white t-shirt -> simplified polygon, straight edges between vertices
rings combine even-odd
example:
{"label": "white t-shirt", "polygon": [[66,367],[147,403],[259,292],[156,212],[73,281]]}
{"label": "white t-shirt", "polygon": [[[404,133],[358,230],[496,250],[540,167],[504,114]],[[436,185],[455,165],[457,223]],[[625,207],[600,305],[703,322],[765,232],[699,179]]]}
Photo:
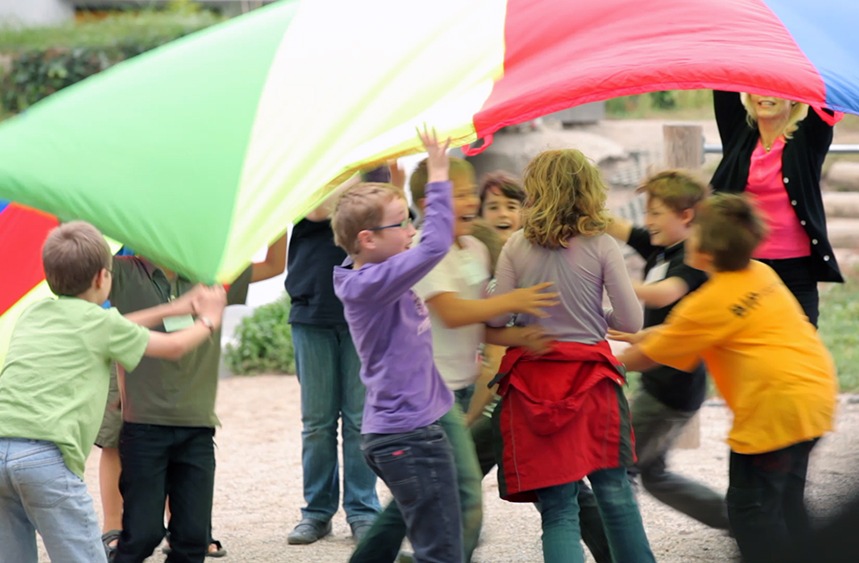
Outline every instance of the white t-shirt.
{"label": "white t-shirt", "polygon": [[[414,286],[414,290],[425,302],[441,293],[453,292],[460,299],[481,299],[486,297],[487,284],[490,278],[490,264],[488,251],[484,244],[472,236],[463,236],[458,239],[460,246],[454,245],[443,259],[430,273]],[[436,366],[449,388],[454,391],[464,388],[474,383],[480,372],[478,349],[484,338],[485,329],[482,323],[455,328],[447,328],[443,321],[430,310],[434,358]]]}

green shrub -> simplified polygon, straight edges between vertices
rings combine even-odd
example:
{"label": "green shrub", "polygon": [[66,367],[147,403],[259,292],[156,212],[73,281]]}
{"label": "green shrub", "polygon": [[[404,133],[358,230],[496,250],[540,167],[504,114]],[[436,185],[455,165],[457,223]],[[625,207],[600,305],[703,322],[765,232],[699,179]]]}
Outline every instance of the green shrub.
{"label": "green shrub", "polygon": [[845,272],[846,284],[827,284],[820,297],[820,308],[819,331],[822,339],[831,353],[836,364],[841,392],[859,393],[859,334],[856,330],[856,320],[859,315],[859,274],[847,268]]}
{"label": "green shrub", "polygon": [[141,14],[121,14],[102,20],[68,25],[55,28],[44,28],[15,31],[4,30],[0,35],[0,53],[5,53],[5,71],[0,81],[0,113],[16,113],[57,91],[82,80],[122,61],[218,22],[223,19],[207,12],[194,13],[180,12],[145,12]]}
{"label": "green shrub", "polygon": [[228,344],[225,353],[225,361],[230,370],[237,375],[249,375],[267,373],[276,373],[295,374],[295,359],[290,327],[288,322],[290,305],[288,296],[284,295],[280,300],[257,308],[252,315],[243,318],[236,331],[237,345]]}

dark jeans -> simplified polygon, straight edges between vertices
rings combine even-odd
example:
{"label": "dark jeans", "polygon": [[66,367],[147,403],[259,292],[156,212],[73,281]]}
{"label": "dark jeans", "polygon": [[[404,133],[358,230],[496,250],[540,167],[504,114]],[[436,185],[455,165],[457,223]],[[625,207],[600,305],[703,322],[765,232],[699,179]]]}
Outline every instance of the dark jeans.
{"label": "dark jeans", "polygon": [[759,260],[772,268],[779,276],[785,285],[794,295],[811,323],[816,327],[818,322],[819,312],[819,296],[817,284],[812,274],[813,265],[811,257],[779,259],[774,260],[764,259]]}
{"label": "dark jeans", "polygon": [[723,495],[698,482],[667,470],[666,456],[696,411],[678,411],[665,405],[648,392],[642,389],[636,393],[631,408],[636,441],[637,467],[644,488],[659,501],[713,528],[728,529],[728,519],[726,503]]}
{"label": "dark jeans", "polygon": [[817,439],[762,454],[746,455],[730,452],[729,487],[727,501],[731,528],[736,539],[745,563],[774,563],[781,560],[775,553],[783,547],[792,553],[802,554],[801,561],[817,561],[810,549],[811,528],[804,500],[805,485],[809,455]]}
{"label": "dark jeans", "polygon": [[[462,519],[453,450],[444,430],[437,423],[407,433],[389,434],[368,434],[364,436],[362,449],[368,464],[390,489],[406,527],[406,533],[413,546],[417,561],[438,563],[463,562]],[[380,528],[378,520],[373,529]]]}
{"label": "dark jeans", "polygon": [[[579,481],[577,499],[579,510],[579,521],[581,538],[597,563],[612,563],[610,549],[599,511],[596,499],[590,487],[585,482]],[[490,417],[482,416],[469,428],[476,448],[478,460],[483,476],[487,475],[496,464],[493,443],[492,423]]]}
{"label": "dark jeans", "polygon": [[170,497],[171,516],[168,524],[171,552],[165,560],[169,563],[203,563],[209,544],[215,468],[214,445],[214,429],[201,427],[178,427],[131,423],[125,422],[120,433],[119,450],[122,469],[119,486],[123,497],[123,529],[117,548],[115,563],[140,563],[152,554],[164,537],[164,511],[166,496]]}

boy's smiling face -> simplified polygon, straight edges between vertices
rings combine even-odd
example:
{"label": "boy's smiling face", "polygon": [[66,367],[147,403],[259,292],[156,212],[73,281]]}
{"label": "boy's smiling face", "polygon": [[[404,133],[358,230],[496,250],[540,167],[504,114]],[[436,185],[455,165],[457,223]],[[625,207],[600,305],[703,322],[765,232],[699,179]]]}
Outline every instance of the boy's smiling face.
{"label": "boy's smiling face", "polygon": [[363,262],[369,262],[378,263],[409,249],[416,231],[409,218],[407,203],[404,199],[394,198],[383,206],[384,211],[381,224],[372,229],[361,232],[362,249],[360,254]]}
{"label": "boy's smiling face", "polygon": [[455,172],[451,174],[451,181],[453,185],[454,236],[458,237],[471,234],[473,227],[473,221],[477,214],[480,202],[477,192],[477,188],[472,175],[461,172]]}
{"label": "boy's smiling face", "polygon": [[691,209],[678,212],[669,207],[660,199],[656,197],[648,198],[645,223],[649,233],[651,244],[662,247],[669,247],[686,239],[689,234],[689,227],[694,214]]}

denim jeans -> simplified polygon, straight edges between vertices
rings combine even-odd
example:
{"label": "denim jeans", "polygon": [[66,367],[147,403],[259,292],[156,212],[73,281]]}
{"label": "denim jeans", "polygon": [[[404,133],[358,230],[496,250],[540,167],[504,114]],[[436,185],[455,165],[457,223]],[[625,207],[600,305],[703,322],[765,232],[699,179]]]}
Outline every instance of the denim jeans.
{"label": "denim jeans", "polygon": [[[597,503],[592,491],[585,483],[580,482],[577,495],[581,536],[583,541],[597,563],[612,563],[610,550],[603,526]],[[470,426],[470,430],[476,449],[481,471],[484,476],[496,465],[493,441],[494,437],[491,419],[486,416],[482,416]]]}
{"label": "denim jeans", "polygon": [[51,560],[72,563],[106,562],[105,551],[100,538],[101,534],[93,504],[84,482],[68,469],[57,446],[51,442],[21,439],[0,438],[0,563],[37,563],[38,555],[35,531],[39,531]]}
{"label": "denim jeans", "polygon": [[[647,563],[655,561],[645,534],[640,514],[624,467],[597,471],[588,475],[601,515],[613,558],[618,563]],[[543,533],[542,540],[544,561],[555,563],[580,563],[584,561],[584,555],[580,543],[581,539],[578,496],[580,483],[571,483],[538,490],[538,507],[541,512]]]}
{"label": "denim jeans", "polygon": [[[464,561],[470,561],[473,553],[478,544],[482,522],[482,474],[476,458],[475,448],[459,407],[455,406],[439,420],[439,424],[444,431],[452,450],[456,473],[455,487],[458,491],[458,503],[460,507],[461,529]],[[350,560],[351,563],[383,563],[395,561],[406,533],[406,525],[396,503],[392,502],[386,507],[365,537],[357,547]]]}
{"label": "denim jeans", "polygon": [[713,528],[728,529],[727,507],[724,496],[702,484],[667,470],[666,456],[696,411],[678,411],[665,405],[648,392],[642,389],[637,392],[632,404],[632,422],[636,437],[637,467],[643,487],[659,501]]}
{"label": "denim jeans", "polygon": [[727,499],[730,524],[745,563],[769,563],[774,561],[774,550],[784,548],[786,553],[800,554],[803,561],[820,561],[811,550],[811,529],[804,499],[805,483],[810,452],[816,443],[817,439],[796,444],[777,451],[751,455],[743,455],[732,451],[730,455],[729,486]]}
{"label": "denim jeans", "polygon": [[170,519],[168,525],[171,551],[167,558],[168,563],[202,563],[208,550],[215,472],[214,429],[202,427],[182,427],[142,424],[125,422],[120,432],[119,450],[122,468],[119,485],[123,498],[123,529],[117,547],[115,563],[140,563],[153,553],[164,537],[164,512],[166,496],[170,497]]}
{"label": "denim jeans", "polygon": [[364,437],[363,449],[369,465],[383,479],[393,495],[415,552],[415,558],[422,563],[454,563],[463,561],[462,528],[459,506],[459,497],[453,450],[441,425],[434,424],[407,433],[389,434],[369,434]]}
{"label": "denim jeans", "polygon": [[363,414],[365,389],[359,377],[360,365],[347,325],[319,326],[293,322],[292,332],[300,390],[302,417],[302,452],[303,490],[306,506],[301,509],[302,517],[327,522],[337,512],[340,499],[338,453],[338,422],[342,417],[343,505],[348,523],[375,519],[381,508],[376,491],[376,476],[367,465],[361,452],[361,421]]}

